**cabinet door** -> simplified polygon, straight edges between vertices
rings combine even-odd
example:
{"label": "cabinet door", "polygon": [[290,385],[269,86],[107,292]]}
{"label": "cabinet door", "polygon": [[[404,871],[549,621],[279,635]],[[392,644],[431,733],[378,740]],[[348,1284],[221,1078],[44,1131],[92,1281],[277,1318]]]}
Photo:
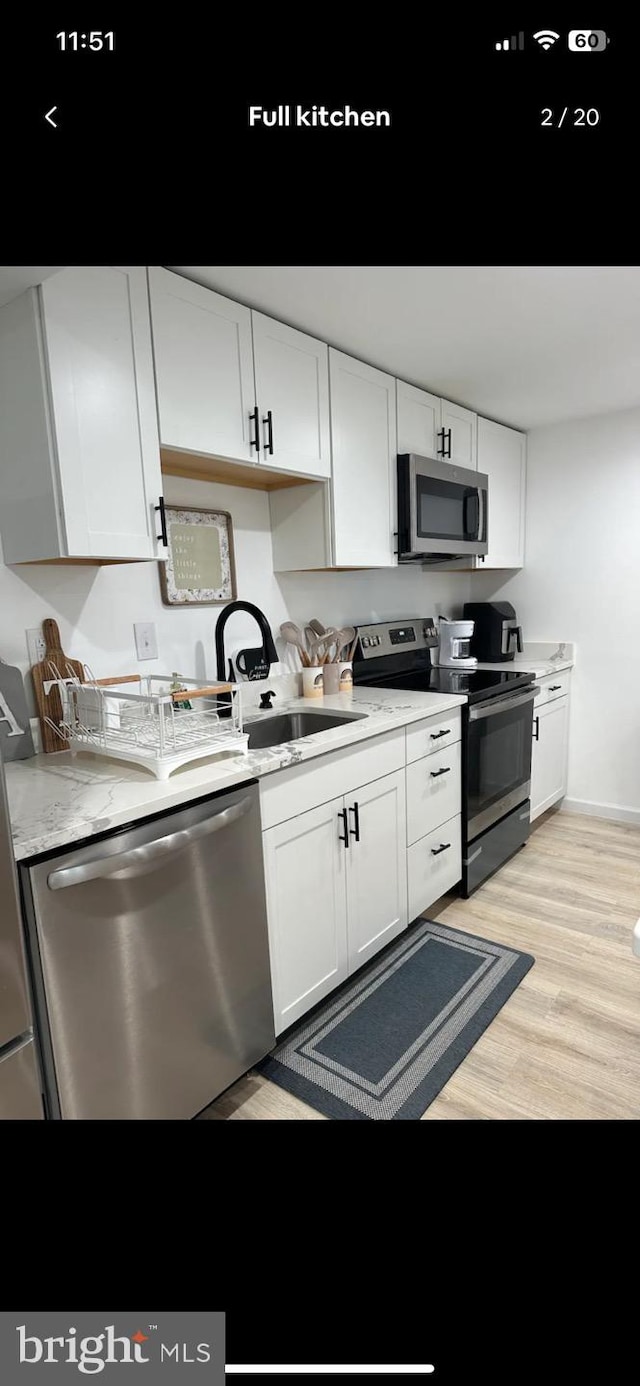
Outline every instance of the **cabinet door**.
{"label": "cabinet door", "polygon": [[437,433],[440,427],[440,399],[398,379],[397,384],[397,409],[398,453],[413,453],[420,456],[436,458],[438,443]]}
{"label": "cabinet door", "polygon": [[252,312],[256,396],[261,422],[261,461],[276,468],[316,476],[331,476],[329,414],[328,348],[325,343],[259,313]]}
{"label": "cabinet door", "polygon": [[164,555],[165,549],[157,540],[158,524],[154,509],[162,492],[146,277],[144,267],[83,267],[64,268],[41,285],[40,298],[56,444],[59,489],[64,522],[66,556],[149,559]]}
{"label": "cabinet door", "polygon": [[396,562],[393,533],[396,527],[396,411],[394,378],[338,351],[329,348],[333,475],[334,561],[336,566],[355,567],[375,567],[394,566]]}
{"label": "cabinet door", "polygon": [[532,821],[566,793],[568,736],[568,697],[561,697],[546,705],[537,706],[534,711],[531,781],[531,817]]}
{"label": "cabinet door", "polygon": [[525,499],[526,469],[526,434],[482,418],[478,419],[478,470],[487,474],[489,479],[488,528],[488,552],[480,565],[485,568],[520,568],[524,562]]}
{"label": "cabinet door", "polygon": [[337,986],[347,975],[346,875],[348,851],[339,839],[342,826],[343,801],[340,797],[263,832],[263,841],[276,1033],[284,1030]]}
{"label": "cabinet door", "polygon": [[258,460],[254,424],[250,418],[255,402],[250,309],[162,268],[149,267],[149,282],[161,444],[166,446],[245,462]]}
{"label": "cabinet door", "polygon": [[354,972],[404,929],[407,921],[405,775],[402,770],[368,784],[345,798],[350,836],[347,871],[347,904],[349,972]]}
{"label": "cabinet door", "polygon": [[441,400],[441,409],[440,426],[446,433],[451,429],[451,443],[447,447],[447,455],[445,460],[469,469],[477,469],[477,416],[474,412],[445,400]]}

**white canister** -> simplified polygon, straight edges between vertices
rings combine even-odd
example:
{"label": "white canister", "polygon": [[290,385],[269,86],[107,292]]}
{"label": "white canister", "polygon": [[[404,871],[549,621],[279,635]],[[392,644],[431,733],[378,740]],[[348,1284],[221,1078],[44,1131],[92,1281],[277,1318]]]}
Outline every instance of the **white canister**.
{"label": "white canister", "polygon": [[337,694],[339,690],[339,665],[336,661],[323,664],[323,690],[326,695]]}
{"label": "white canister", "polygon": [[306,698],[322,698],[324,689],[323,686],[323,671],[322,666],[314,666],[302,669],[303,696]]}
{"label": "white canister", "polygon": [[353,667],[351,661],[340,661],[338,665],[339,675],[339,691],[342,693],[352,693],[353,689]]}

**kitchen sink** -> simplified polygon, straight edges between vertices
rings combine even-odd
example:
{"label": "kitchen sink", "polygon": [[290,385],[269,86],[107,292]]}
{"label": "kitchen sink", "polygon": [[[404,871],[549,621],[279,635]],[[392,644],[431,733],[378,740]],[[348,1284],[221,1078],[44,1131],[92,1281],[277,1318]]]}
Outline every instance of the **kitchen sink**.
{"label": "kitchen sink", "polygon": [[304,710],[291,713],[279,714],[253,722],[249,721],[245,722],[244,729],[249,735],[249,750],[266,748],[308,736],[318,732],[336,728],[355,720],[359,720],[368,714],[356,713],[341,714],[318,710]]}

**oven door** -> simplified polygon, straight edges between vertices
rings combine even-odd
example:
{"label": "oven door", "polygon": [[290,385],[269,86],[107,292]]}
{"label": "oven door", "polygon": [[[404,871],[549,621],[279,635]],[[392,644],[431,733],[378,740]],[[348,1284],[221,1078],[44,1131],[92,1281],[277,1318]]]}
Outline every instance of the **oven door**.
{"label": "oven door", "polygon": [[480,555],[487,553],[487,525],[488,479],[486,475],[433,459],[420,458],[414,455],[400,455],[398,462],[399,556],[418,558],[430,555]]}
{"label": "oven door", "polygon": [[470,707],[468,713],[466,743],[465,807],[467,843],[476,836],[528,798],[530,786],[532,742],[533,702],[538,689],[532,684],[524,690]]}

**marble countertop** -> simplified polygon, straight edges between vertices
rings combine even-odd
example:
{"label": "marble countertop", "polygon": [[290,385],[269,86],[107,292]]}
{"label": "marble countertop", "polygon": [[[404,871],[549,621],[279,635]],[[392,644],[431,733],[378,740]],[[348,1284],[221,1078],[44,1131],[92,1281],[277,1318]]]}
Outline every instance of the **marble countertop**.
{"label": "marble countertop", "polygon": [[561,645],[551,642],[526,642],[522,654],[516,654],[513,660],[499,663],[478,662],[477,669],[507,671],[530,670],[538,678],[572,668],[575,663],[575,647],[573,643],[566,642]]}
{"label": "marble countertop", "polygon": [[23,860],[256,778],[352,745],[435,714],[445,712],[466,702],[463,696],[368,688],[362,685],[349,694],[336,694],[315,701],[298,697],[278,697],[271,713],[246,710],[251,720],[289,711],[320,709],[367,714],[362,719],[276,747],[217,759],[203,760],[174,772],[167,781],[158,781],[149,770],[86,752],[43,754],[5,766],[15,858]]}

